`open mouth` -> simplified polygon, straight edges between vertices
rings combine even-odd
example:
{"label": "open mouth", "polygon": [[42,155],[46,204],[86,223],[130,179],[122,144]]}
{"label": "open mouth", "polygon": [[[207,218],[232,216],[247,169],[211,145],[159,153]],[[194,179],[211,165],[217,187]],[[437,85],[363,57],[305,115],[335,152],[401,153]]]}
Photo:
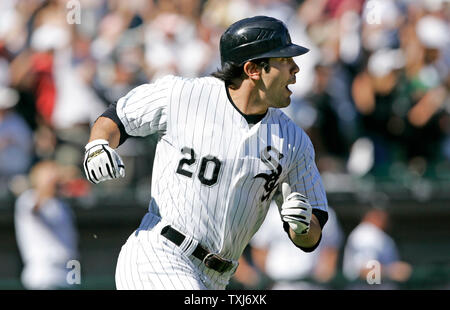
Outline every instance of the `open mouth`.
{"label": "open mouth", "polygon": [[295,78],[294,80],[290,80],[292,81],[290,82],[285,86],[287,90],[291,93],[292,93],[292,90],[288,87],[291,85],[295,84],[296,82]]}

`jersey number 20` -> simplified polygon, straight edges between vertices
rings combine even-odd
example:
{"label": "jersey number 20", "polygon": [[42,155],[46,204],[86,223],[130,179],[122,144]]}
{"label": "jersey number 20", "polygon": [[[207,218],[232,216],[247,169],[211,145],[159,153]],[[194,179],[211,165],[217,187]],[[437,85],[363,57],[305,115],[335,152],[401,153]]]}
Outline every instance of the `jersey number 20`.
{"label": "jersey number 20", "polygon": [[[220,170],[221,164],[220,160],[216,157],[208,155],[200,159],[200,169],[198,175],[198,177],[201,183],[208,186],[212,186],[217,183]],[[180,151],[188,156],[183,158],[180,161],[176,172],[187,177],[192,178],[194,172],[188,171],[190,170],[184,168],[185,165],[189,167],[195,164],[196,160],[196,154],[194,150],[184,146]],[[209,172],[212,168],[212,174],[208,177],[205,175],[208,167],[209,167]]]}

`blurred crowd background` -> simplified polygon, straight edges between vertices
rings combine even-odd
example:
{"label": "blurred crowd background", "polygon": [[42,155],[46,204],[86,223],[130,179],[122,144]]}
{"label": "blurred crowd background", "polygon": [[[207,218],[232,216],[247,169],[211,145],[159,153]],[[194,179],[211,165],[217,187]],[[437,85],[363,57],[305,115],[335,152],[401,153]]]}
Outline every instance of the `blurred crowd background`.
{"label": "blurred crowd background", "polygon": [[[450,288],[450,246],[447,240],[450,233],[450,67],[450,0],[96,0],[1,0],[0,7],[0,240],[1,247],[0,288],[16,288],[27,287],[21,274],[27,259],[20,243],[23,232],[13,222],[22,209],[19,197],[32,190],[69,204],[74,212],[73,220],[79,235],[71,238],[71,254],[76,247],[88,288],[114,288],[113,275],[118,252],[125,239],[138,224],[151,194],[150,181],[155,137],[130,139],[118,149],[126,165],[126,178],[92,187],[84,178],[82,163],[90,126],[106,107],[135,87],[167,74],[189,77],[209,75],[220,66],[219,44],[220,34],[234,21],[254,15],[269,15],[285,21],[293,42],[311,48],[309,53],[295,59],[300,68],[290,106],[284,110],[309,134],[315,147],[317,164],[323,178],[336,219],[331,239],[335,252],[331,258],[303,257],[303,272],[269,270],[268,266],[270,245],[278,242],[268,240],[269,233],[255,238],[245,251],[239,271],[229,288],[272,288],[276,281],[311,283],[330,288],[349,288],[356,282],[354,272],[346,270],[345,255],[351,234],[358,225],[370,222],[379,230],[365,229],[363,241],[388,237],[389,241],[374,241],[374,249],[362,249],[378,260],[397,264],[391,280],[405,288]],[[34,167],[43,161],[52,169],[57,166],[57,176],[38,189],[28,176]],[[349,250],[358,251],[357,237]],[[64,234],[64,229],[55,228],[52,232]],[[315,271],[315,266],[333,269]],[[390,248],[391,254],[377,253]]]}

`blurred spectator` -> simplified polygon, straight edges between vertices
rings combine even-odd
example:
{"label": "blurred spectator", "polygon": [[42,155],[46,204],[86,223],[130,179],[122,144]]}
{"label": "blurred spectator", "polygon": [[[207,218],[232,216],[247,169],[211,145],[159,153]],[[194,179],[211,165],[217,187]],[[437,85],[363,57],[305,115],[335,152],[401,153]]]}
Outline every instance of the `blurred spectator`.
{"label": "blurred spectator", "polygon": [[[391,1],[381,1],[382,5],[378,8],[379,21],[368,22],[369,17],[366,13],[362,34],[366,33],[363,45],[368,53],[367,65],[361,69],[353,81],[352,92],[356,107],[361,116],[362,136],[366,135],[373,142],[374,173],[386,173],[390,164],[397,161],[409,164],[411,170],[422,176],[428,164],[444,158],[444,144],[449,134],[449,110],[446,106],[446,98],[448,98],[449,64],[448,52],[450,47],[448,38],[449,26],[443,19],[435,15],[427,15],[426,11],[427,5],[409,4],[404,9],[408,15],[404,19],[400,13],[401,6]],[[418,162],[424,163],[425,168],[416,168]]]}
{"label": "blurred spectator", "polygon": [[[146,50],[145,57],[148,64],[153,72],[153,79],[166,74],[179,74],[189,77],[193,77],[202,74],[214,55],[213,48],[208,42],[210,38],[209,30],[205,28],[201,21],[196,21],[183,14],[183,11],[178,9],[177,1],[170,1],[159,2],[160,13],[147,25],[145,35]],[[193,5],[194,8],[199,5]]]}
{"label": "blurred spectator", "polygon": [[[358,289],[370,287],[374,289],[394,289],[396,283],[403,282],[409,279],[412,269],[408,263],[401,261],[395,241],[386,233],[389,227],[389,214],[384,210],[380,208],[373,208],[365,213],[361,222],[349,235],[345,246],[343,260],[343,271],[344,275],[348,280],[354,282],[348,287]],[[369,264],[372,261],[377,261],[380,265],[380,283],[369,286],[366,278],[371,271],[375,271],[374,266]]]}
{"label": "blurred spectator", "polygon": [[318,60],[313,66],[315,79],[313,79],[312,87],[287,109],[287,114],[297,121],[298,125],[307,130],[315,145],[319,148],[317,160],[320,171],[345,172],[345,164],[351,144],[358,138],[358,118],[351,94],[351,84],[355,74],[359,68],[362,56],[360,30],[362,1],[324,1],[305,1],[299,6],[298,13],[299,19],[305,23],[307,32],[317,49],[319,55]]}
{"label": "blurred spectator", "polygon": [[408,29],[405,30],[402,44],[407,55],[407,62],[406,73],[409,83],[414,104],[408,112],[407,119],[412,129],[407,141],[409,158],[420,156],[429,160],[441,159],[443,138],[450,133],[449,119],[450,113],[448,106],[450,79],[450,40],[448,34],[450,30],[449,23],[440,18],[430,15],[425,15],[418,20],[414,28],[416,36],[407,39]]}
{"label": "blurred spectator", "polygon": [[61,167],[53,161],[43,161],[36,164],[32,169],[30,175],[31,188],[20,195],[16,201],[15,210],[15,219],[16,238],[24,266],[21,277],[24,287],[28,289],[58,289],[68,287],[66,277],[69,270],[65,268],[68,261],[78,259],[77,238],[77,233],[72,213],[68,205],[59,198],[59,188],[62,178]]}
{"label": "blurred spectator", "polygon": [[353,141],[356,129],[356,123],[355,114],[352,109],[344,108],[345,104],[342,100],[342,94],[338,95],[334,84],[336,72],[334,67],[325,63],[318,63],[315,68],[314,81],[312,89],[306,94],[302,100],[292,102],[290,106],[284,109],[284,112],[308,133],[316,149],[316,159],[318,167],[320,171],[341,172],[345,171],[345,162],[347,158],[349,147]]}
{"label": "blurred spectator", "polygon": [[400,1],[388,0],[369,0],[364,3],[363,10],[361,16],[362,17],[361,32],[362,48],[370,53],[382,49],[395,49],[399,47],[399,29],[405,19],[402,13],[400,5]]}
{"label": "blurred spectator", "polygon": [[[282,20],[291,28],[292,39],[310,48],[310,52],[296,60],[300,68],[293,90],[292,105],[285,110],[311,137],[318,151],[317,161],[320,170],[335,173],[349,173],[361,176],[367,173],[381,175],[389,174],[393,163],[401,163],[421,177],[437,162],[450,159],[450,113],[449,90],[450,46],[448,36],[449,4],[443,0],[398,1],[390,0],[249,0],[174,0],[156,1],[80,0],[80,23],[69,23],[67,1],[47,0],[26,1],[8,0],[0,2],[0,85],[17,89],[20,99],[14,110],[23,117],[35,134],[37,159],[52,158],[81,166],[81,151],[87,136],[87,129],[106,107],[136,86],[168,73],[192,77],[210,74],[219,66],[218,41],[223,29],[238,19],[254,15],[270,15]],[[140,140],[126,148],[131,161],[140,156],[139,149],[146,146]],[[364,166],[358,167],[361,157],[366,158]],[[139,176],[133,174],[126,177],[136,180]]]}
{"label": "blurred spectator", "polygon": [[64,12],[65,7],[63,1],[55,1],[43,8],[36,16],[37,21],[31,37],[31,46],[35,63],[33,72],[37,83],[34,87],[37,92],[36,105],[46,124],[51,126],[58,130],[70,129],[80,125],[85,125],[93,122],[98,115],[104,109],[104,105],[95,94],[84,79],[89,79],[89,72],[83,71],[83,62],[74,64],[72,60],[75,55],[73,50],[77,45],[73,46],[73,30],[67,22]]}
{"label": "blurred spectator", "polygon": [[12,88],[0,88],[0,179],[3,188],[6,188],[6,182],[10,180],[13,176],[21,174],[26,174],[31,164],[32,156],[32,132],[22,117],[17,114],[14,110],[15,105],[18,103],[19,97],[18,93]]}
{"label": "blurred spectator", "polygon": [[56,150],[57,144],[57,138],[54,132],[51,127],[42,125],[38,127],[35,131],[34,136],[34,150],[36,161],[45,160],[51,160],[54,156]]}
{"label": "blurred spectator", "polygon": [[361,116],[362,127],[359,135],[369,137],[374,145],[374,159],[376,168],[398,160],[404,160],[403,154],[398,154],[400,146],[404,116],[404,108],[408,109],[410,102],[407,91],[407,82],[399,70],[403,68],[405,61],[401,50],[383,49],[375,52],[369,57],[367,69],[358,74],[353,82],[352,88],[352,92],[356,107]]}
{"label": "blurred spectator", "polygon": [[262,289],[287,290],[294,289],[301,290],[330,288],[329,283],[337,274],[339,253],[343,239],[343,233],[333,208],[328,209],[329,218],[323,230],[321,243],[317,249],[310,253],[304,252],[293,246],[282,227],[279,212],[276,205],[273,201],[264,222],[250,243],[251,265],[248,260],[241,258],[239,267],[235,276],[236,280],[251,288],[268,285]]}

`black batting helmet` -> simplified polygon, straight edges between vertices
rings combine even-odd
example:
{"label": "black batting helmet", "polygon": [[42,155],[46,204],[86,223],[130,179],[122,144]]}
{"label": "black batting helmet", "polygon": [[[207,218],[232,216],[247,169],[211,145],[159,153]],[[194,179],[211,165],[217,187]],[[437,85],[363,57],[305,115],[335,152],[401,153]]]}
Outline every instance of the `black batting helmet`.
{"label": "black batting helmet", "polygon": [[304,54],[309,51],[309,49],[292,43],[288,30],[283,22],[275,18],[264,16],[257,16],[249,18],[243,19],[231,25],[222,35],[220,41],[220,50],[222,67],[226,62],[239,66],[243,65],[245,62],[257,59],[275,57],[292,57]]}

